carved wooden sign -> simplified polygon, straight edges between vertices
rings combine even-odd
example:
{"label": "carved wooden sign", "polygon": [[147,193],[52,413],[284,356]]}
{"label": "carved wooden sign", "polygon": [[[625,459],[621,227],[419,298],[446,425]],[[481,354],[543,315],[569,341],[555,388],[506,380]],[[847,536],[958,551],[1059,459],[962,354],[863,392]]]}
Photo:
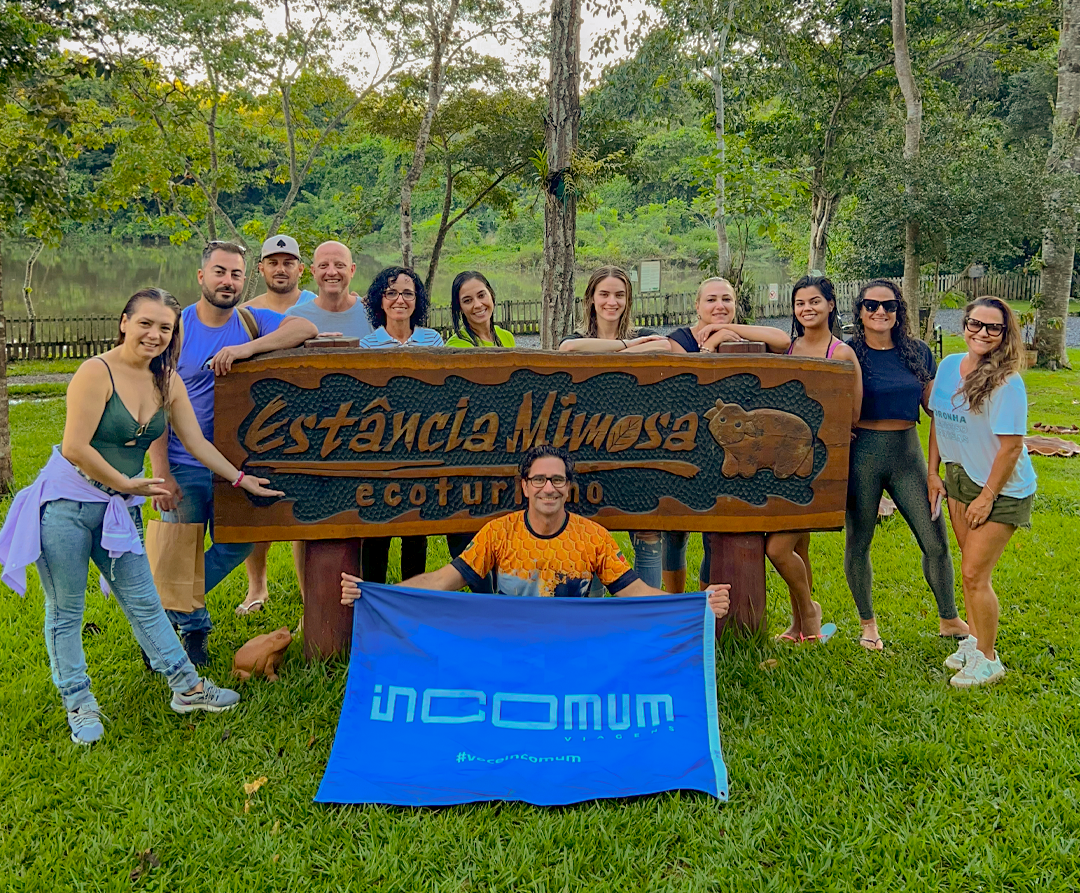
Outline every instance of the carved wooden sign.
{"label": "carved wooden sign", "polygon": [[523,453],[533,445],[550,444],[570,450],[577,467],[569,507],[611,529],[660,529],[733,532],[839,528],[844,518],[853,378],[850,363],[780,356],[569,355],[546,351],[440,350],[395,351],[288,351],[239,364],[215,385],[215,444],[233,463],[270,480],[288,496],[278,501],[257,500],[220,482],[215,495],[217,538],[224,542],[333,538],[471,531],[493,517],[523,506],[516,468]]}

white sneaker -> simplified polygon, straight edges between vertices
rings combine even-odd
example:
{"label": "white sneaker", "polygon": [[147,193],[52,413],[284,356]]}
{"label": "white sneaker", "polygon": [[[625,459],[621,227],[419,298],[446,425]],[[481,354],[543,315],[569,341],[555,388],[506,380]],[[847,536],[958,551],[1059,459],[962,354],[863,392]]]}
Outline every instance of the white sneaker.
{"label": "white sneaker", "polygon": [[967,661],[961,671],[951,678],[950,685],[959,688],[969,688],[993,683],[1003,677],[1006,671],[997,653],[992,661],[986,657],[977,649]]}
{"label": "white sneaker", "polygon": [[970,659],[973,653],[976,649],[977,642],[974,636],[969,635],[966,639],[961,640],[955,652],[947,657],[944,661],[944,665],[948,668],[954,670],[961,670]]}

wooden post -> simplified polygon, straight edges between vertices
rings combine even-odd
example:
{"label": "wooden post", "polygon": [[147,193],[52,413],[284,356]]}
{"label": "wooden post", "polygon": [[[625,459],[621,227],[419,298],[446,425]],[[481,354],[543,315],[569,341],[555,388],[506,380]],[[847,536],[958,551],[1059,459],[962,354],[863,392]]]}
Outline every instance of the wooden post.
{"label": "wooden post", "polygon": [[719,637],[729,623],[736,632],[752,636],[764,635],[766,627],[765,538],[765,534],[755,533],[744,534],[706,533],[706,538],[711,552],[710,583],[729,583],[731,587],[731,602],[728,616],[716,620],[716,633]]}
{"label": "wooden post", "polygon": [[343,539],[314,540],[307,542],[304,572],[304,656],[308,660],[348,653],[352,628],[352,608],[341,605],[341,572],[360,575],[360,539]]}

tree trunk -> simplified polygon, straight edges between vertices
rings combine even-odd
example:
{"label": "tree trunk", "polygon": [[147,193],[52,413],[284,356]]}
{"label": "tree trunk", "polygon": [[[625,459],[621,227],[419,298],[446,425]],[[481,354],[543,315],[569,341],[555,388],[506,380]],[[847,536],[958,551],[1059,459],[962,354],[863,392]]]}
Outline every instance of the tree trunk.
{"label": "tree trunk", "polygon": [[542,283],[541,348],[554,350],[573,327],[574,311],[574,281],[576,230],[576,189],[571,170],[577,147],[580,118],[580,0],[552,0],[552,21],[549,96],[545,144],[548,167],[545,189],[544,267]]}
{"label": "tree trunk", "polygon": [[[25,270],[23,288],[23,299],[29,322],[29,341],[33,346],[36,342],[36,313],[32,297],[32,278],[34,265],[44,247],[44,242],[39,240],[28,257]],[[36,350],[32,346],[30,351]]]}
{"label": "tree trunk", "polygon": [[927,319],[925,324],[922,328],[922,333],[923,340],[929,344],[933,336],[936,318],[936,314],[940,306],[940,299],[941,295],[940,286],[940,261],[935,264],[933,285],[930,291],[930,300]]}
{"label": "tree trunk", "polygon": [[709,50],[713,91],[713,129],[716,134],[716,152],[720,160],[716,173],[716,216],[713,223],[716,229],[716,269],[719,276],[727,276],[731,269],[731,246],[728,241],[727,226],[727,186],[725,166],[727,162],[727,121],[724,106],[724,57],[727,53],[728,38],[731,34],[731,19],[735,12],[735,0],[728,0],[727,14],[719,35],[711,30],[709,34]]}
{"label": "tree trunk", "polygon": [[446,167],[445,171],[446,179],[443,207],[441,213],[439,227],[430,258],[427,275],[425,279],[425,290],[430,295],[447,233],[450,227],[450,215],[452,207],[454,184],[454,178],[450,154],[448,145],[444,145],[446,161]]}
{"label": "tree trunk", "polygon": [[2,252],[0,252],[0,495],[11,492],[13,481],[13,472],[8,400],[6,330],[3,302]]}
{"label": "tree trunk", "polygon": [[[923,111],[921,94],[913,75],[907,37],[905,0],[892,0],[892,31],[894,50],[894,65],[899,85],[905,101],[906,117],[903,156],[905,162],[906,176],[905,192],[911,197],[916,193],[915,169],[919,156],[921,137],[921,126]],[[919,222],[915,219],[907,219],[905,227],[904,266],[902,290],[909,309],[908,318],[908,332],[917,338],[919,333],[920,281],[917,247],[919,232]]]}
{"label": "tree trunk", "polygon": [[810,243],[808,261],[808,272],[818,271],[824,275],[826,268],[829,229],[839,200],[839,195],[820,188],[812,192]]}
{"label": "tree trunk", "polygon": [[1080,169],[1080,0],[1062,0],[1062,26],[1059,37],[1058,84],[1053,127],[1053,140],[1046,164],[1053,188],[1047,206],[1047,217],[1042,246],[1042,293],[1037,304],[1034,340],[1040,366],[1070,368],[1066,345],[1066,328],[1077,232],[1077,206]]}

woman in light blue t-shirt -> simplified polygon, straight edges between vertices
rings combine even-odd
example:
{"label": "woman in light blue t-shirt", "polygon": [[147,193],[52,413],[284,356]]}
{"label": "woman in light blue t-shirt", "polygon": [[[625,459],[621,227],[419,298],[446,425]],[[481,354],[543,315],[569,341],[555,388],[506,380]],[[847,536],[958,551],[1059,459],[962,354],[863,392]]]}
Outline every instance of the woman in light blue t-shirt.
{"label": "woman in light blue t-shirt", "polygon": [[[939,365],[929,402],[932,418],[929,441],[928,496],[936,512],[947,498],[950,519],[962,554],[963,585],[970,635],[945,662],[947,667],[960,671],[950,680],[954,687],[965,688],[992,683],[1006,673],[995,647],[1000,607],[990,578],[1016,527],[1029,527],[1036,476],[1023,442],[1027,429],[1027,397],[1020,373],[1024,356],[1021,331],[1013,311],[997,297],[973,300],[964,310],[963,333],[968,352],[947,356]],[[941,460],[947,465],[945,481],[938,475]]]}

